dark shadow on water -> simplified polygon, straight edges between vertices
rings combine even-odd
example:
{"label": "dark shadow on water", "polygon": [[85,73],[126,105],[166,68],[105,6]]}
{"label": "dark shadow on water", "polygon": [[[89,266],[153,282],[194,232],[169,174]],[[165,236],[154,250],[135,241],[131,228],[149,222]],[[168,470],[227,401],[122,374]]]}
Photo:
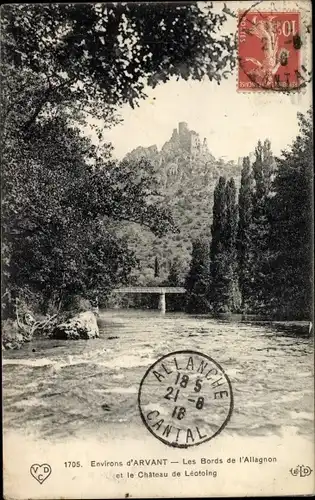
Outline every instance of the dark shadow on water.
{"label": "dark shadow on water", "polygon": [[278,323],[274,322],[255,322],[256,325],[259,326],[267,327],[275,332],[277,337],[281,337],[282,336],[296,338],[296,339],[301,338],[312,338],[313,336],[310,330],[309,323],[305,322],[298,323],[292,322],[285,323],[285,322]]}

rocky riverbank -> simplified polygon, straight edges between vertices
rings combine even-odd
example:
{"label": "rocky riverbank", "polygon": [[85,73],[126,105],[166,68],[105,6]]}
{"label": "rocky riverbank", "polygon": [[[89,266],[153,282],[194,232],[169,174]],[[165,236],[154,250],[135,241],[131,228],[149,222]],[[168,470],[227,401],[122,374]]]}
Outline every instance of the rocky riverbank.
{"label": "rocky riverbank", "polygon": [[2,350],[11,350],[20,349],[23,344],[32,340],[32,336],[25,332],[21,332],[18,326],[17,321],[10,320],[2,321]]}
{"label": "rocky riverbank", "polygon": [[45,338],[71,340],[88,339],[99,338],[99,329],[96,314],[91,311],[85,311],[76,314],[67,319],[62,319],[55,318],[51,324],[45,326],[45,320],[37,322],[33,319],[29,325],[10,319],[3,321],[2,326],[2,350],[13,350],[20,349],[25,342],[29,342],[36,338]]}

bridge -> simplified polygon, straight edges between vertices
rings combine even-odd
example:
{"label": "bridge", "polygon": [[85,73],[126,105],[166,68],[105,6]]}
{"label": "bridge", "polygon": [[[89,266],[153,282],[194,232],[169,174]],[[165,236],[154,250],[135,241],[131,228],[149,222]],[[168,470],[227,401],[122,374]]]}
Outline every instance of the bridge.
{"label": "bridge", "polygon": [[159,309],[163,315],[166,311],[166,300],[165,298],[166,294],[182,294],[186,292],[185,288],[181,287],[134,287],[130,286],[128,287],[122,287],[114,289],[113,292],[118,293],[150,293],[159,294]]}

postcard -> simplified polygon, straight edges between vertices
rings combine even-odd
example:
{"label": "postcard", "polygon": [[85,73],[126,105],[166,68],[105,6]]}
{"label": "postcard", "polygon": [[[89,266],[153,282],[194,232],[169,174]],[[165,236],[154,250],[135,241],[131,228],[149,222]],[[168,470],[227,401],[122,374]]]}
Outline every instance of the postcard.
{"label": "postcard", "polygon": [[6,4],[1,9],[2,131],[2,330],[4,496],[8,500],[263,496],[315,494],[314,469],[313,196],[311,4],[308,0],[240,1],[223,2],[133,2]]}

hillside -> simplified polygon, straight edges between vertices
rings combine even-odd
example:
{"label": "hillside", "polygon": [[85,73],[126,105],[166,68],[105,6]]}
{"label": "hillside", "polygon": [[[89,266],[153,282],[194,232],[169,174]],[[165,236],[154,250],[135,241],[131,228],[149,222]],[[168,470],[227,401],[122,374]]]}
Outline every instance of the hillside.
{"label": "hillside", "polygon": [[[157,238],[147,231],[135,226],[128,229],[130,244],[135,251],[140,261],[139,269],[135,271],[132,280],[139,284],[146,284],[153,281],[158,282],[167,278],[171,261],[177,260],[181,271],[181,277],[184,278],[190,262],[191,240],[198,236],[210,236],[214,187],[220,175],[228,177],[234,176],[237,186],[240,180],[241,162],[225,162],[221,159],[217,159],[211,154],[206,139],[201,140],[198,134],[194,131],[189,129],[185,122],[181,122],[174,130],[170,138],[159,151],[155,144],[147,148],[139,146],[125,156],[126,160],[137,160],[144,156],[153,165],[156,178],[161,192],[165,198],[165,203],[170,207],[176,224],[178,228],[178,233],[169,233],[162,238]],[[155,257],[159,259],[160,277],[154,280],[154,265]]]}

